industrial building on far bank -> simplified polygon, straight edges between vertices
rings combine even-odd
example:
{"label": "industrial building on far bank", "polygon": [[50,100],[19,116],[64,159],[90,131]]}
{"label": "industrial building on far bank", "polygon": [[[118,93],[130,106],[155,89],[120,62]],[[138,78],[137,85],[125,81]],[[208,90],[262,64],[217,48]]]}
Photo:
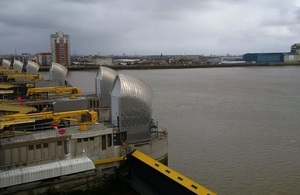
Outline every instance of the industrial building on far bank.
{"label": "industrial building on far bank", "polygon": [[289,52],[268,53],[247,53],[243,55],[243,60],[247,62],[248,63],[282,63],[291,64],[300,63],[300,43],[296,43],[291,46],[291,51]]}

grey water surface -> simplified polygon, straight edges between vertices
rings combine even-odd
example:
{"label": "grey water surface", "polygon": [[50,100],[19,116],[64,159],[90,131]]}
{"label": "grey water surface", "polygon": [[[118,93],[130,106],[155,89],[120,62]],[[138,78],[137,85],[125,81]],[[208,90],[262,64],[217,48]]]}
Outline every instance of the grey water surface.
{"label": "grey water surface", "polygon": [[[250,195],[265,194],[281,194],[300,195],[300,67],[292,66],[285,67],[266,67],[220,68],[178,69],[143,70],[121,70],[117,72],[130,75],[143,81],[153,88],[155,94],[153,118],[158,121],[159,125],[168,129],[169,141],[169,166],[179,172],[219,194],[227,195],[244,194]],[[67,79],[73,86],[82,87],[84,93],[93,93],[96,71],[72,71],[68,73]]]}

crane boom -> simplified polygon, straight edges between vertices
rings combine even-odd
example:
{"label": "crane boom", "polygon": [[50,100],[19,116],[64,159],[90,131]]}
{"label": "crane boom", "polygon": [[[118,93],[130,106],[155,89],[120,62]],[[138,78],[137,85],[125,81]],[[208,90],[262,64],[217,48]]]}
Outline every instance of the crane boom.
{"label": "crane boom", "polygon": [[33,122],[40,120],[51,119],[54,126],[58,126],[61,121],[64,120],[69,120],[78,122],[80,124],[95,124],[97,121],[97,112],[96,112],[92,110],[75,110],[77,111],[56,112],[57,113],[51,112],[42,112],[38,113],[22,114],[16,114],[8,115],[4,116],[0,122],[0,130],[1,130],[5,127],[7,127],[13,125],[28,123]]}
{"label": "crane boom", "polygon": [[3,75],[3,73],[14,74],[18,73],[18,71],[13,69],[4,68],[0,68],[0,75]]}
{"label": "crane boom", "polygon": [[29,97],[29,96],[32,97],[36,95],[38,95],[43,93],[47,93],[64,94],[70,94],[72,96],[81,95],[82,93],[81,88],[74,87],[70,86],[57,86],[55,87],[40,87],[28,88],[26,96]]}
{"label": "crane boom", "polygon": [[18,78],[28,79],[39,80],[43,80],[43,77],[41,75],[35,74],[11,74],[13,75],[9,75],[8,74],[7,79],[10,80]]}

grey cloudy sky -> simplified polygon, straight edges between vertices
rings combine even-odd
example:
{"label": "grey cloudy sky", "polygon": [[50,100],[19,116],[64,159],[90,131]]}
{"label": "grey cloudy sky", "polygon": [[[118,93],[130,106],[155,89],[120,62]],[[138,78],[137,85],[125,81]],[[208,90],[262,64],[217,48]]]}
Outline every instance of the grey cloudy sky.
{"label": "grey cloudy sky", "polygon": [[243,54],[249,52],[288,52],[292,44],[300,41],[300,0],[294,0],[173,0],[38,0],[0,0],[0,55],[26,52],[34,54],[40,52],[50,51],[50,35],[58,31],[62,31],[70,36],[71,44],[71,53],[81,54],[120,55],[124,53],[128,55],[190,54],[218,55],[231,54]]}

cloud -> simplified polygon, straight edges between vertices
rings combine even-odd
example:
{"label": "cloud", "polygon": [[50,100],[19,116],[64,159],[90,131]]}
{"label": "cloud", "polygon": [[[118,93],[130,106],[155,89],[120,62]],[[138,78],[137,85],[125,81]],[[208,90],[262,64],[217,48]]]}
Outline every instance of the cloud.
{"label": "cloud", "polygon": [[275,2],[271,0],[260,1],[256,0],[190,0],[186,1],[178,0],[151,0],[147,1],[139,0],[112,0],[108,1],[100,0],[46,0],[42,1],[36,0],[29,0],[25,2],[20,0],[5,0],[0,2],[1,11],[0,16],[0,55],[14,53],[15,49],[21,52],[37,53],[43,51],[50,51],[50,35],[58,31],[62,31],[66,34],[70,35],[72,52],[84,54],[100,54],[104,55],[125,53],[145,55],[165,53],[170,54],[228,54],[240,54],[248,52],[259,52],[263,50],[282,51],[287,51],[294,42],[298,42],[300,29],[298,22],[300,18],[300,5],[298,1],[294,0]]}

